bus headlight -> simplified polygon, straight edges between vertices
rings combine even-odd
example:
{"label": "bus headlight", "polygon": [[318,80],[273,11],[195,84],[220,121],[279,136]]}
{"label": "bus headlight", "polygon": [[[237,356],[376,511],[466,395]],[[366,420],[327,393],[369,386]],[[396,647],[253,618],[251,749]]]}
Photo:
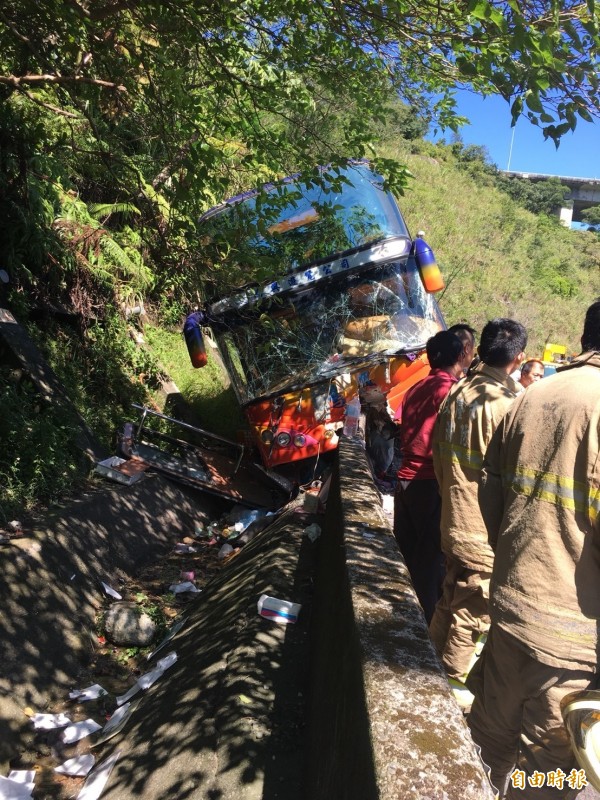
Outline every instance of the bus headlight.
{"label": "bus headlight", "polygon": [[277,443],[280,447],[287,447],[291,444],[292,439],[290,434],[286,432],[278,433],[275,439]]}
{"label": "bus headlight", "polygon": [[293,442],[296,447],[304,447],[306,443],[306,436],[303,434],[299,433],[294,436]]}
{"label": "bus headlight", "polygon": [[260,435],[261,441],[267,446],[272,446],[274,438],[273,432],[269,429],[264,429]]}

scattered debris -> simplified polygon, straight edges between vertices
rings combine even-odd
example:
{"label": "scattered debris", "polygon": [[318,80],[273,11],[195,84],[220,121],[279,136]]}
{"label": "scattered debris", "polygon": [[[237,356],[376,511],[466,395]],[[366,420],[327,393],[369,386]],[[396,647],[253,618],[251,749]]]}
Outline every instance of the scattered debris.
{"label": "scattered debris", "polygon": [[98,765],[98,767],[89,775],[76,800],[98,800],[106,784],[114,766],[121,752],[117,751]]}
{"label": "scattered debris", "polygon": [[308,537],[311,542],[315,542],[321,534],[321,528],[317,523],[313,523],[306,528],[305,528],[303,533]]}
{"label": "scattered debris", "polygon": [[122,484],[131,485],[139,480],[143,477],[149,466],[140,460],[127,460],[116,456],[112,456],[97,463],[94,471],[104,477]]}
{"label": "scattered debris", "polygon": [[73,723],[66,727],[62,733],[62,741],[66,744],[72,744],[101,729],[102,726],[98,724],[95,720],[88,718],[88,719]]}
{"label": "scattered debris", "polygon": [[300,604],[271,597],[263,593],[258,601],[258,612],[260,616],[270,619],[273,621],[286,624],[296,622],[301,608]]}
{"label": "scattered debris", "polygon": [[160,678],[164,672],[172,666],[177,660],[177,654],[173,651],[166,656],[158,661],[154,669],[142,675],[130,689],[126,694],[117,697],[116,700],[119,706],[127,701],[141,690],[146,690],[152,686],[154,682]]}
{"label": "scattered debris", "polygon": [[76,690],[69,693],[69,698],[81,702],[95,700],[108,694],[106,690],[99,684],[94,684],[82,690]]}
{"label": "scattered debris", "polygon": [[[117,707],[102,730],[101,738],[97,745],[103,743],[113,736],[122,729],[125,723],[131,715],[132,711],[132,702],[124,702],[119,706]],[[138,689],[137,684],[135,687],[137,692]]]}
{"label": "scattered debris", "polygon": [[227,543],[223,544],[218,553],[218,558],[223,559],[230,555],[234,550],[233,546]]}
{"label": "scattered debris", "polygon": [[[126,423],[120,443],[120,455],[139,462],[182,483],[221,497],[250,505],[271,508],[277,503],[287,502],[292,495],[293,485],[280,476],[274,474],[249,458],[243,445],[140,405],[132,404],[141,413],[137,424]],[[162,420],[169,423],[170,429],[176,428],[176,436],[164,433],[147,424],[149,418]],[[104,468],[112,473],[106,476],[125,483],[121,465],[114,466],[108,465]]]}
{"label": "scattered debris", "polygon": [[193,582],[188,580],[183,582],[173,584],[169,586],[169,590],[174,594],[189,592],[196,593],[202,592]]}
{"label": "scattered debris", "polygon": [[71,723],[71,719],[64,713],[53,714],[49,713],[37,713],[30,716],[30,718],[36,730],[49,730],[63,728]]}
{"label": "scattered debris", "polygon": [[174,548],[174,552],[180,554],[190,554],[198,552],[194,546],[183,543],[177,543]]}
{"label": "scattered debris", "polygon": [[308,488],[305,489],[303,499],[303,510],[308,513],[316,513],[319,509],[319,493],[322,485],[320,481],[313,481]]}
{"label": "scattered debris", "polygon": [[7,778],[0,776],[0,800],[31,800],[32,794],[35,784],[35,770],[11,770]]}
{"label": "scattered debris", "polygon": [[[251,509],[239,504],[218,519],[195,519],[191,534],[182,538],[160,564],[147,565],[138,576],[118,582],[120,593],[101,580],[106,599],[98,617],[100,627],[94,635],[94,654],[88,666],[90,683],[69,692],[69,713],[36,714],[32,708],[25,711],[40,734],[44,748],[50,731],[57,730],[48,741],[57,743],[53,756],[63,755],[50,769],[56,797],[75,797],[79,800],[92,800],[100,795],[114,763],[109,761],[107,770],[101,764],[94,768],[95,758],[89,751],[98,748],[123,730],[140,701],[142,692],[152,686],[178,658],[174,651],[157,661],[153,669],[139,676],[142,659],[151,659],[170,642],[186,621],[179,608],[182,601],[191,600],[239,549],[261,530],[271,524],[284,509],[269,512],[263,508]],[[139,650],[149,642],[130,638],[122,639],[114,632],[123,622],[120,615],[130,612],[137,626],[146,616],[152,624],[152,636],[169,621],[175,619],[167,634],[151,653]],[[296,622],[301,605],[265,596],[258,612],[266,618],[283,623]],[[0,800],[31,800],[31,789],[12,780],[9,785],[10,793],[4,795],[0,785]],[[94,732],[94,738],[63,754],[64,748],[73,745]],[[89,703],[88,719],[80,719],[87,714],[78,703]],[[250,704],[250,698],[240,694],[240,704]],[[139,675],[132,686],[128,679],[133,673]],[[59,711],[65,706],[56,706],[50,710]],[[77,789],[87,778],[78,796]],[[119,696],[119,681],[124,688]],[[101,683],[93,682],[97,675]]]}
{"label": "scattered debris", "polygon": [[118,600],[122,600],[122,595],[121,595],[109,585],[102,581],[101,583],[104,589],[106,594]]}
{"label": "scattered debris", "polygon": [[91,754],[84,754],[69,759],[59,766],[54,769],[55,772],[76,777],[82,777],[86,776],[95,764],[95,757]]}
{"label": "scattered debris", "polygon": [[146,656],[147,660],[151,660],[155,654],[159,652],[175,635],[182,628],[185,623],[185,618],[183,617],[174,623],[168,633],[159,645],[151,653]]}

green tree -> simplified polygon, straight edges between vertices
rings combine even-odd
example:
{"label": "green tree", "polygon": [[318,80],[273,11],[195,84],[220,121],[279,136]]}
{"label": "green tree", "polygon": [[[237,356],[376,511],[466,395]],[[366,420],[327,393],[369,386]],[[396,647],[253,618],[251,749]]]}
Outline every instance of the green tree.
{"label": "green tree", "polygon": [[600,206],[593,206],[586,209],[582,210],[581,215],[582,221],[588,225],[591,229],[596,230],[599,225],[600,227]]}
{"label": "green tree", "polygon": [[554,215],[564,203],[569,192],[569,188],[560,183],[560,179],[554,177],[543,180],[533,181],[521,178],[498,175],[498,184],[500,188],[526,209],[536,214]]}
{"label": "green tree", "polygon": [[[504,96],[511,104],[514,120],[522,114],[556,142],[581,119],[590,120],[600,107],[596,69],[598,50],[598,14],[592,2],[535,0],[526,4],[488,0],[430,2],[362,0],[315,2],[308,0],[214,0],[93,0],[18,0],[0,5],[0,98],[12,122],[2,143],[7,203],[17,218],[36,194],[41,205],[35,215],[28,215],[20,240],[0,246],[18,262],[23,282],[36,282],[35,259],[25,250],[37,238],[35,256],[51,271],[48,259],[56,240],[46,219],[58,211],[69,191],[86,205],[91,216],[101,222],[91,207],[103,205],[138,207],[139,252],[156,273],[155,288],[163,296],[176,296],[183,285],[200,285],[208,268],[198,252],[195,221],[199,212],[240,190],[297,170],[318,179],[311,169],[315,162],[339,163],[348,157],[373,156],[393,188],[401,192],[409,176],[398,161],[379,157],[378,136],[390,120],[390,91],[439,127],[459,128],[453,93],[458,85]],[[100,227],[116,241],[122,231],[123,217],[117,211]],[[117,283],[127,282],[120,253]]]}

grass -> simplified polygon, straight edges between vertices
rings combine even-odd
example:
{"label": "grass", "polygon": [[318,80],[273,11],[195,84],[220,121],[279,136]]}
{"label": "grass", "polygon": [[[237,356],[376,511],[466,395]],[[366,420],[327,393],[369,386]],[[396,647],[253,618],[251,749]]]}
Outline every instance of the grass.
{"label": "grass", "polygon": [[144,328],[144,335],[152,353],[178,387],[184,399],[194,412],[204,429],[234,440],[237,430],[245,427],[245,422],[236,397],[218,357],[211,348],[207,346],[208,364],[200,369],[194,369],[191,364],[182,333],[163,329],[147,323]]}

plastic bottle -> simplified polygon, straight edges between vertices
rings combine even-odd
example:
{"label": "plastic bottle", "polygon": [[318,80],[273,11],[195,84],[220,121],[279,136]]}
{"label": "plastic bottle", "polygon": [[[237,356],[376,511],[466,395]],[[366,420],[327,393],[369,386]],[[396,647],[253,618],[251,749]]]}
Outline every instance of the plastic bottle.
{"label": "plastic bottle", "polygon": [[350,438],[356,435],[358,431],[361,411],[361,403],[358,395],[356,395],[348,404],[346,408],[346,413],[343,431],[344,435]]}

